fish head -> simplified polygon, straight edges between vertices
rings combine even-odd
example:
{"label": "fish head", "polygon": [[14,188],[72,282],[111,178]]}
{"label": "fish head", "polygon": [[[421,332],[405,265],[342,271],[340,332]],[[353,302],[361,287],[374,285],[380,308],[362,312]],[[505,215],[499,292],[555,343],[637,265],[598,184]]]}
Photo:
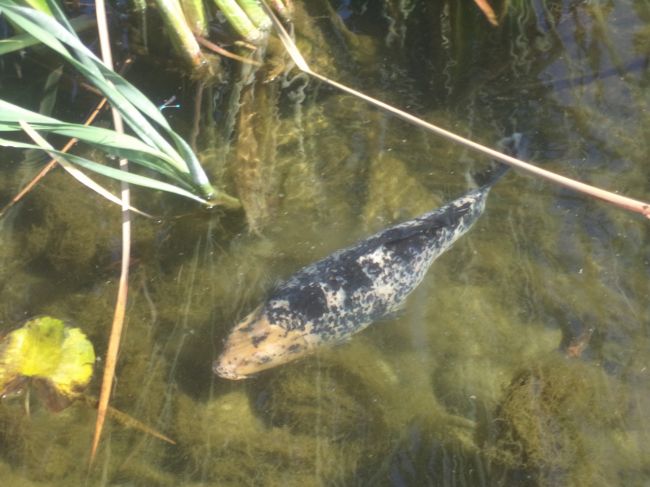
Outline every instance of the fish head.
{"label": "fish head", "polygon": [[288,330],[279,325],[270,323],[267,315],[262,308],[258,308],[247,316],[244,320],[235,326],[226,340],[224,350],[220,356],[213,364],[213,372],[224,378],[235,380],[248,378],[257,373],[297,359],[306,355],[314,349],[316,345],[306,331],[296,330]]}

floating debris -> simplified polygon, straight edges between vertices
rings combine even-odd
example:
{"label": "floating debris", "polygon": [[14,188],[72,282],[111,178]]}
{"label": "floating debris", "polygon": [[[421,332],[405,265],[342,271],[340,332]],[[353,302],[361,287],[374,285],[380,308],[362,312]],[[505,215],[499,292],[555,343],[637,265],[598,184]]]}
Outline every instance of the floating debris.
{"label": "floating debris", "polygon": [[80,329],[68,327],[59,319],[45,316],[29,320],[20,328],[5,335],[0,342],[0,398],[20,391],[31,384],[50,410],[57,411],[64,409],[86,388],[92,376],[95,357],[93,346]]}

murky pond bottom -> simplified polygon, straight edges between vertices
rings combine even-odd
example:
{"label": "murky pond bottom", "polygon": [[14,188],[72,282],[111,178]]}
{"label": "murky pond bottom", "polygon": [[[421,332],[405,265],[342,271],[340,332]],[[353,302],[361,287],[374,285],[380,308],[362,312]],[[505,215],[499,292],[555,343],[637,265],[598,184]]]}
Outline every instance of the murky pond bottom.
{"label": "murky pond bottom", "polygon": [[[110,422],[94,471],[88,474],[87,459],[95,414],[81,403],[54,415],[35,402],[28,418],[18,398],[0,402],[0,476],[7,485],[413,485],[644,485],[650,482],[649,428],[650,392],[650,226],[641,218],[511,171],[491,193],[485,213],[473,230],[437,261],[402,312],[365,330],[344,344],[244,381],[232,382],[212,376],[211,365],[231,327],[258,304],[273,285],[302,267],[379,229],[435,207],[467,191],[466,171],[483,167],[484,159],[293,73],[271,88],[259,85],[242,110],[263,114],[252,128],[224,119],[201,132],[203,161],[242,197],[248,213],[202,212],[172,206],[167,198],[138,192],[136,201],[170,215],[160,223],[136,219],[130,297],[113,405],[177,441],[172,446],[142,432]],[[386,2],[372,23],[359,10],[335,36],[317,1],[299,7],[298,41],[317,69],[491,146],[515,130],[528,137],[530,158],[550,169],[646,200],[650,197],[648,56],[650,17],[646,3],[629,1],[615,3],[533,2],[532,7],[513,5],[502,30],[488,30],[479,14],[455,22],[453,3],[433,13],[426,2],[413,2],[413,11],[398,9],[403,2]],[[62,317],[85,330],[100,356],[104,353],[115,298],[120,244],[118,212],[56,172],[4,220],[0,246],[2,321],[8,327],[39,313]],[[439,28],[425,34],[418,22],[428,15]],[[14,174],[2,192],[11,195],[20,182]],[[224,142],[230,131],[239,135],[239,142]]]}

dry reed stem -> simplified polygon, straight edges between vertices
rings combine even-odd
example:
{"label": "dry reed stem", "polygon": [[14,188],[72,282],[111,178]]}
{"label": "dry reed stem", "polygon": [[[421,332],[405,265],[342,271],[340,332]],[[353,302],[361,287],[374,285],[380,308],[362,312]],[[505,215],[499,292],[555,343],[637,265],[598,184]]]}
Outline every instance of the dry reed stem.
{"label": "dry reed stem", "polygon": [[483,13],[488,21],[494,26],[498,26],[498,22],[496,14],[487,0],[474,0],[474,2]]}
{"label": "dry reed stem", "polygon": [[[109,404],[115,372],[125,316],[128,293],[128,285],[130,258],[131,226],[130,219],[130,194],[128,182],[121,182],[122,214],[122,245],[121,268],[118,290],[110,336],[107,350],[103,376],[97,408],[97,415],[90,453],[89,465],[92,465],[96,456]],[[113,69],[110,41],[108,32],[104,0],[97,0],[96,7],[97,25],[103,62],[108,68]],[[121,117],[116,110],[112,108],[114,127],[117,132],[123,133],[123,125]],[[120,159],[119,164],[121,170],[128,171],[128,163],[127,159]]]}
{"label": "dry reed stem", "polygon": [[538,167],[522,160],[507,155],[425,121],[408,113],[339,83],[311,70],[287,31],[264,0],[260,0],[267,13],[272,20],[282,42],[294,62],[300,70],[330,85],[364,100],[371,104],[390,112],[402,119],[474,150],[480,152],[529,174],[542,178],[559,185],[604,201],[623,209],[638,213],[650,220],[650,204],[601,189]]}

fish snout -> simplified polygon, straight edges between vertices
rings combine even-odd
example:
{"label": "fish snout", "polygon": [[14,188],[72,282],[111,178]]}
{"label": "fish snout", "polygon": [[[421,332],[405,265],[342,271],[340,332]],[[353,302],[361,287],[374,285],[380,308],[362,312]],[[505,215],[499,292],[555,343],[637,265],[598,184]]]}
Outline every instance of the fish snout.
{"label": "fish snout", "polygon": [[213,373],[223,378],[233,380],[239,380],[248,378],[248,376],[237,373],[237,368],[230,363],[226,363],[220,359],[214,361],[212,367]]}
{"label": "fish snout", "polygon": [[287,330],[276,324],[269,323],[267,316],[262,312],[256,310],[235,327],[227,339],[224,350],[221,355],[213,364],[213,372],[223,378],[234,380],[244,379],[264,370],[292,361],[307,354],[313,349],[303,332]]}

